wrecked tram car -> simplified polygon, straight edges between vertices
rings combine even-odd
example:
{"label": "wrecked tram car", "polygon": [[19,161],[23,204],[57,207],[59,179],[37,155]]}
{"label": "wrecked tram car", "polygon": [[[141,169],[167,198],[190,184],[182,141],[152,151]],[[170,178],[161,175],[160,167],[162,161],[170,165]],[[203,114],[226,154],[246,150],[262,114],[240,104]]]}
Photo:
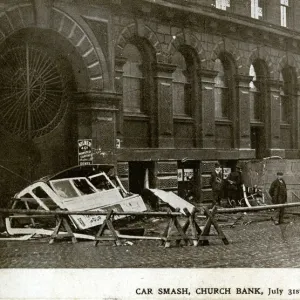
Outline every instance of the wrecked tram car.
{"label": "wrecked tram car", "polygon": [[[70,211],[101,211],[105,212],[112,209],[117,212],[141,212],[146,211],[146,207],[141,196],[127,192],[119,179],[115,174],[113,165],[87,165],[85,166],[76,166],[58,173],[53,176],[48,176],[40,179],[25,188],[20,192],[16,194],[13,200],[12,208],[55,210],[56,209],[64,209]],[[72,223],[77,230],[85,230],[102,224],[105,218],[103,215],[70,215],[69,217]],[[15,223],[20,224],[19,219],[8,217],[6,221],[8,232],[13,228]],[[31,225],[35,226],[33,218],[28,217],[31,221]],[[118,216],[118,218],[123,218],[127,216]]]}

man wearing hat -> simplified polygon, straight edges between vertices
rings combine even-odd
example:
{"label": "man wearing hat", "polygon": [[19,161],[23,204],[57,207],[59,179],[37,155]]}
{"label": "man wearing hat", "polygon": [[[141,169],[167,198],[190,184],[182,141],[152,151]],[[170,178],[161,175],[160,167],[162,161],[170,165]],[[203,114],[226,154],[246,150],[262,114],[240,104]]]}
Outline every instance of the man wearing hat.
{"label": "man wearing hat", "polygon": [[213,196],[213,205],[217,205],[216,204],[220,205],[221,203],[220,204],[223,188],[223,182],[221,165],[219,163],[215,163],[215,169],[211,174],[210,180],[210,184],[212,188]]}
{"label": "man wearing hat", "polygon": [[[286,184],[284,180],[283,179],[283,173],[281,172],[277,172],[277,179],[274,181],[273,181],[269,190],[269,193],[272,198],[273,205],[274,204],[282,204],[287,202],[287,193]],[[279,224],[283,222],[284,212],[284,208],[281,208],[279,212],[279,221],[276,223]]]}
{"label": "man wearing hat", "polygon": [[243,184],[242,169],[241,165],[237,164],[235,171],[231,172],[227,178],[227,188],[228,192],[227,192],[231,205],[235,206],[236,205],[240,202],[243,197],[243,193],[242,186]]}

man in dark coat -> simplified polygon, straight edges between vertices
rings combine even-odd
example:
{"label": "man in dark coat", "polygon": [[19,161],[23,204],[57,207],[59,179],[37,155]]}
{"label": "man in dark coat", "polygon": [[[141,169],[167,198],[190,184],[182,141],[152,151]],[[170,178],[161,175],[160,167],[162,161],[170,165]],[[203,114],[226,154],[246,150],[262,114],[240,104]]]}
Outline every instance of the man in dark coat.
{"label": "man in dark coat", "polygon": [[[283,179],[283,174],[282,172],[278,172],[277,175],[277,179],[274,181],[273,181],[269,190],[269,193],[272,198],[273,205],[274,204],[282,204],[287,202],[287,193],[286,184],[284,180]],[[284,212],[284,208],[281,208],[279,212],[279,221],[275,224],[279,224],[283,222]]]}
{"label": "man in dark coat", "polygon": [[228,197],[231,203],[232,203],[232,200],[234,200],[235,206],[243,197],[243,192],[242,188],[243,182],[242,173],[242,169],[240,165],[237,165],[235,171],[230,173],[228,177],[227,178],[227,191]]}
{"label": "man in dark coat", "polygon": [[219,163],[216,163],[215,165],[215,169],[211,174],[210,180],[210,184],[212,188],[213,196],[213,205],[219,204],[218,205],[222,204],[221,203],[221,201],[223,186],[223,180],[222,171],[221,167]]}

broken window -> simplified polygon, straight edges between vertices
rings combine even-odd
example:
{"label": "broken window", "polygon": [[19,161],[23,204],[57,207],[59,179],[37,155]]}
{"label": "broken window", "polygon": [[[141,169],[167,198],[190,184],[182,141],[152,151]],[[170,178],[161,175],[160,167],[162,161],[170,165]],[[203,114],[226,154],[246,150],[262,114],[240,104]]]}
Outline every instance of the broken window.
{"label": "broken window", "polygon": [[79,196],[75,189],[72,185],[68,179],[64,179],[66,180],[51,181],[51,184],[56,193],[61,197],[66,198],[70,198],[77,197]]}
{"label": "broken window", "polygon": [[59,207],[57,205],[47,193],[43,188],[39,186],[32,190],[32,193],[37,197],[49,208],[55,208]]}
{"label": "broken window", "polygon": [[75,179],[73,180],[74,186],[78,189],[81,194],[81,195],[85,195],[94,193],[96,192],[94,188],[89,184],[85,178],[80,178],[82,179]]}
{"label": "broken window", "polygon": [[91,182],[97,189],[99,191],[107,190],[115,188],[115,187],[111,181],[103,174],[101,174],[99,175],[91,176],[90,179]]}

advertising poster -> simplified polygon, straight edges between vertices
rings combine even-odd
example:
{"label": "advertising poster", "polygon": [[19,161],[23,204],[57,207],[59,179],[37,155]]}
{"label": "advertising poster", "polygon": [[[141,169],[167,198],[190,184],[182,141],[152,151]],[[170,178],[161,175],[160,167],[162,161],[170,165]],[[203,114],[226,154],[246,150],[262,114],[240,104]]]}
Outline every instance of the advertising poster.
{"label": "advertising poster", "polygon": [[78,140],[78,164],[81,165],[89,165],[93,163],[92,146],[92,139],[80,139],[82,140]]}

